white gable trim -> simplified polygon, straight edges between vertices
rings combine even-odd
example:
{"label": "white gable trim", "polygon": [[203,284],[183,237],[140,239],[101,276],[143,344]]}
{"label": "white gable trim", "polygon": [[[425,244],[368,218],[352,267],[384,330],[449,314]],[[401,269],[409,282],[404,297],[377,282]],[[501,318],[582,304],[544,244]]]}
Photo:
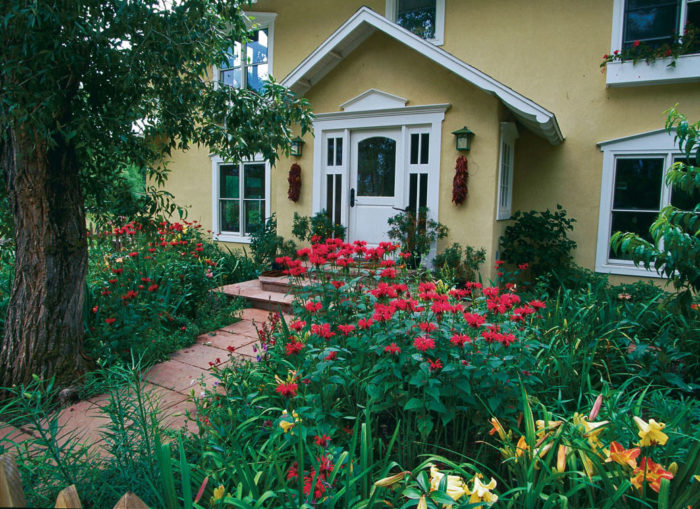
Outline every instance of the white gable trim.
{"label": "white gable trim", "polygon": [[398,96],[372,88],[340,105],[340,109],[347,111],[360,111],[386,109],[401,107],[405,106],[408,100]]}
{"label": "white gable trim", "polygon": [[564,139],[554,114],[531,100],[521,95],[484,73],[460,60],[442,49],[390,21],[366,7],[362,7],[292,71],[281,83],[298,94],[303,95],[329,72],[344,58],[375,32],[379,31],[415,50],[427,58],[453,72],[484,92],[497,96],[514,114],[521,123],[536,134],[546,139],[553,145],[561,143]]}

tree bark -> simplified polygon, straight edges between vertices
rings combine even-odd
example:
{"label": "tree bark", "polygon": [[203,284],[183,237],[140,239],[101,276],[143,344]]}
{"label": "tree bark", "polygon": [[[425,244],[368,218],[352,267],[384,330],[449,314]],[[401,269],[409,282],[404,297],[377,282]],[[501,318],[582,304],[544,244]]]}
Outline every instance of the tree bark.
{"label": "tree bark", "polygon": [[59,135],[55,136],[50,147],[45,140],[17,129],[10,128],[4,144],[0,140],[0,163],[4,173],[11,210],[15,221],[16,259],[14,278],[0,356],[0,388],[29,382],[35,373],[44,379],[55,376],[58,387],[74,384],[76,377],[84,372],[84,363],[81,353],[84,333],[83,316],[87,267],[87,240],[83,201],[74,146]]}

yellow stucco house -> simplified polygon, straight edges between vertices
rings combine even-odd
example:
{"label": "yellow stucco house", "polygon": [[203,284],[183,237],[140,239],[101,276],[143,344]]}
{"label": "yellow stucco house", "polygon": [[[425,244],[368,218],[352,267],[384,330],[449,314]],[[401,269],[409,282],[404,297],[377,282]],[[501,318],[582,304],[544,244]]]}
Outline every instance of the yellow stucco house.
{"label": "yellow stucco house", "polygon": [[[215,240],[242,245],[259,219],[276,212],[280,235],[290,238],[293,212],[308,216],[323,210],[348,228],[348,239],[376,243],[386,238],[386,219],[401,209],[426,204],[435,218],[449,227],[450,233],[441,246],[454,242],[487,248],[489,267],[498,255],[498,241],[513,211],[552,208],[559,202],[577,222],[572,238],[578,243],[575,261],[588,268],[625,278],[651,275],[627,261],[613,258],[607,246],[612,230],[645,231],[660,208],[674,200],[662,177],[677,154],[672,137],[663,132],[664,111],[675,104],[692,119],[700,118],[700,54],[683,55],[670,67],[671,58],[652,63],[612,62],[601,72],[601,56],[640,40],[652,42],[680,34],[687,21],[700,26],[700,0],[540,0],[529,2],[521,0],[257,0],[251,13],[251,40],[237,47],[229,65],[213,71],[214,79],[232,86],[259,87],[268,74],[310,101],[316,117],[312,134],[306,134],[301,157],[282,157],[275,167],[256,161],[220,161],[204,147],[173,155],[168,187],[179,204],[190,206],[190,216],[212,229]],[[452,184],[458,152],[453,132],[465,126],[474,133],[468,153],[468,197],[463,205],[452,204]],[[302,167],[302,194],[297,203],[288,200],[288,170],[296,162]]]}

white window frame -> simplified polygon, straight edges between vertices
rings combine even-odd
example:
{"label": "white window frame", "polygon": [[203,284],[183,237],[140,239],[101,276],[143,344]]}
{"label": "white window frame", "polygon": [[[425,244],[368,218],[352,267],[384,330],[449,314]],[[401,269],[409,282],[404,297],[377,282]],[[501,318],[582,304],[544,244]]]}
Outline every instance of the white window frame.
{"label": "white window frame", "polygon": [[[606,66],[606,86],[613,87],[636,86],[675,83],[700,81],[700,54],[679,55],[674,66],[669,66],[673,57],[661,58],[650,64],[643,62],[634,63],[630,61],[620,62],[609,62]],[[622,48],[624,28],[625,0],[613,0],[613,11],[611,45],[610,54]],[[679,34],[685,24],[688,0],[681,0],[681,10],[679,28]]]}
{"label": "white window frame", "polygon": [[[254,12],[244,12],[245,16],[244,20],[248,29],[252,29],[256,28],[263,29],[267,28],[268,46],[268,53],[267,57],[268,61],[269,76],[273,76],[274,64],[274,26],[277,13],[265,12]],[[218,66],[214,66],[212,72],[212,76],[215,86],[218,86],[220,82],[220,70]],[[242,63],[242,69],[245,70],[246,65]],[[246,74],[242,70],[242,75]]]}
{"label": "white window frame", "polygon": [[[265,163],[265,213],[264,222],[271,216],[271,206],[270,202],[271,196],[270,186],[271,170],[271,164],[261,156],[257,155],[253,158],[244,161],[236,162],[227,161],[216,155],[211,155],[212,167],[212,237],[214,241],[245,243],[250,243],[251,239],[250,235],[233,232],[222,232],[219,218],[220,184],[220,167],[223,165],[230,165],[237,164],[240,166],[253,163]],[[245,199],[242,192],[240,197],[241,203]],[[244,184],[244,179],[240,179],[242,187]],[[241,217],[243,213],[243,209],[241,206]]]}
{"label": "white window frame", "polygon": [[604,142],[598,144],[603,153],[603,165],[595,266],[596,272],[621,275],[660,278],[666,277],[652,269],[648,270],[641,266],[636,267],[631,260],[609,259],[609,245],[611,236],[613,199],[614,195],[616,161],[623,158],[664,158],[660,209],[668,205],[671,198],[671,187],[666,184],[666,176],[668,169],[672,166],[674,157],[683,155],[674,144],[674,136],[661,129],[659,130]]}
{"label": "white window frame", "polygon": [[497,199],[497,220],[509,220],[512,215],[512,200],[514,168],[515,142],[519,135],[515,123],[511,122],[502,122],[500,125],[499,171]]}
{"label": "white window frame", "polygon": [[[436,18],[435,37],[430,39],[424,39],[427,41],[438,46],[444,45],[445,17],[445,0],[435,0],[436,6]],[[386,0],[385,15],[386,18],[395,23],[396,21],[398,10],[398,4],[399,0]]]}

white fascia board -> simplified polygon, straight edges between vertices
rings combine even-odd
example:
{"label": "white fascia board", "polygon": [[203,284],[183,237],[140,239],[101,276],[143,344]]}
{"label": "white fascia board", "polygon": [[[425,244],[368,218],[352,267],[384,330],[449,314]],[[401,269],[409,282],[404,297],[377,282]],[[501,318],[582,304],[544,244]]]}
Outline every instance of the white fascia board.
{"label": "white fascia board", "polygon": [[[306,79],[310,88],[315,82],[311,77],[319,79],[330,71],[338,63],[338,59],[328,62],[326,56],[332,52],[346,56],[373,32],[379,30],[461,77],[484,92],[497,96],[512,111],[519,117],[529,120],[533,131],[555,145],[561,143],[564,139],[554,114],[536,103],[431,43],[390,21],[366,7],[362,7],[292,71],[280,83],[302,95],[309,88],[297,86]],[[343,43],[351,43],[351,47],[345,47]],[[326,64],[320,69],[316,68],[320,64]]]}

